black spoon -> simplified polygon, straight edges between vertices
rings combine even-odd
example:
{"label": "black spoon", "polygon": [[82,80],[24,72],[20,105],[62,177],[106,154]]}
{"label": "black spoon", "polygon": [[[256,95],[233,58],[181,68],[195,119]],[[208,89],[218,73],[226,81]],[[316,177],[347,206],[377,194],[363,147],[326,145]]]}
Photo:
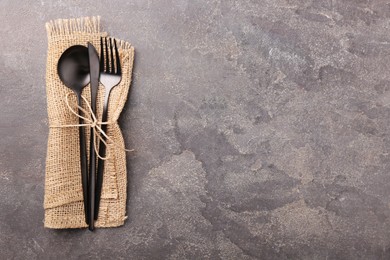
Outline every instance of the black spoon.
{"label": "black spoon", "polygon": [[[58,62],[58,66],[57,68],[59,76],[62,81],[68,88],[72,89],[77,96],[78,105],[81,106],[82,97],[81,96],[83,88],[90,82],[89,56],[87,46],[75,45],[67,49],[61,56]],[[89,224],[88,197],[88,169],[86,151],[86,146],[84,132],[84,128],[79,126],[80,155],[80,163],[84,204],[85,215],[86,223]],[[83,124],[83,120],[79,117],[79,124]],[[79,109],[79,113],[81,116],[81,112]]]}

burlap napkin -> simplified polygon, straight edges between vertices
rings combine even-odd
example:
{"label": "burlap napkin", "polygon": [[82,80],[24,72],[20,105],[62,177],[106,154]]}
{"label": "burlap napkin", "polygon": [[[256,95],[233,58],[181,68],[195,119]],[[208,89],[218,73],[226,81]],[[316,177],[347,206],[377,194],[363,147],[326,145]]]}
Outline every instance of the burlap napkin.
{"label": "burlap napkin", "polygon": [[[57,73],[57,63],[62,53],[69,47],[73,45],[87,45],[87,42],[91,42],[100,54],[100,36],[107,36],[107,33],[100,31],[100,17],[88,17],[77,19],[62,19],[48,22],[46,26],[48,37],[48,46],[46,78],[46,84],[49,130],[46,165],[44,206],[45,212],[44,226],[48,228],[76,228],[87,227],[85,220],[81,180],[79,148],[78,127],[58,127],[58,126],[78,124],[78,118],[69,109],[65,101],[66,94],[73,92],[61,82]],[[124,141],[120,128],[116,122],[125,104],[130,86],[134,54],[134,48],[127,42],[119,41],[119,49],[122,66],[122,82],[111,91],[109,104],[108,121],[112,123],[108,126],[107,135],[112,138],[112,143],[108,145],[107,152],[110,156],[105,162],[102,195],[99,212],[99,217],[95,225],[97,227],[114,227],[123,225],[126,218],[126,190],[127,184],[125,151],[119,147],[124,147]],[[101,116],[104,87],[100,85],[98,97],[97,108]],[[83,92],[83,96],[90,100],[90,88],[88,85]],[[77,111],[75,95],[70,95],[71,106]],[[86,140],[89,140],[89,130],[87,130]],[[87,109],[84,103],[83,108]]]}

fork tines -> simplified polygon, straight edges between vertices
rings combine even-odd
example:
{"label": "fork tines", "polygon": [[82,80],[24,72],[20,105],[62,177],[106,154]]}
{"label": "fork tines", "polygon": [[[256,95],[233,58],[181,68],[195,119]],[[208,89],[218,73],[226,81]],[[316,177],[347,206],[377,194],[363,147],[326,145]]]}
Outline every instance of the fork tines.
{"label": "fork tines", "polygon": [[[119,51],[118,51],[116,39],[111,38],[105,37],[101,37],[100,42],[101,46],[100,50],[101,52],[100,67],[100,71],[103,72],[112,74],[121,75],[121,68],[119,55]],[[114,55],[115,52],[115,57]]]}

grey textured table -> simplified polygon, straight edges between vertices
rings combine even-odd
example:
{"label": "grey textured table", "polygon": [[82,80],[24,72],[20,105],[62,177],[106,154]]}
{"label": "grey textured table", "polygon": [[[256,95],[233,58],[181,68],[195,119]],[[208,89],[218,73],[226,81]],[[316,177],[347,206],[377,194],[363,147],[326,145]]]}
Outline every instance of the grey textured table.
{"label": "grey textured table", "polygon": [[[390,132],[390,5],[386,1],[286,0],[248,1],[66,1],[19,1],[1,0],[0,5],[0,177],[0,259],[78,259],[93,258],[116,259],[390,259],[390,254]],[[86,230],[51,230],[43,228],[43,199],[46,146],[48,133],[45,88],[46,37],[45,22],[52,19],[101,15],[103,28],[112,35],[129,41],[137,48],[132,89],[127,105],[120,119],[127,146],[137,151],[128,155],[128,219],[124,227],[112,229],[102,229],[92,233]]]}

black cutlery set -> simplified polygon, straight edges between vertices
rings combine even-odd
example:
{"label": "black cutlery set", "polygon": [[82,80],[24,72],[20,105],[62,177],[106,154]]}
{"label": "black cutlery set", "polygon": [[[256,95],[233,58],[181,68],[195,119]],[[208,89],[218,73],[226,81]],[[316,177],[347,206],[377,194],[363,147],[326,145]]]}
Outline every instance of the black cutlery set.
{"label": "black cutlery set", "polygon": [[[65,86],[73,90],[77,98],[79,109],[78,113],[81,115],[82,99],[82,91],[89,83],[91,91],[91,101],[90,108],[92,113],[97,117],[96,105],[99,82],[103,85],[105,89],[104,93],[102,118],[96,118],[101,125],[99,127],[104,134],[107,129],[108,111],[109,98],[111,90],[120,83],[122,76],[120,59],[116,40],[111,38],[104,37],[100,39],[100,59],[94,46],[88,41],[88,47],[80,45],[75,45],[70,47],[64,51],[59,60],[57,69],[59,77]],[[106,137],[103,133],[98,140],[96,139],[95,128],[91,126],[90,143],[90,161],[88,167],[85,134],[82,117],[79,117],[80,167],[84,204],[85,219],[90,231],[94,230],[94,223],[98,218],[99,208],[103,183],[104,159],[106,152]],[[96,141],[100,143],[98,152],[99,156],[96,155],[95,146]]]}

